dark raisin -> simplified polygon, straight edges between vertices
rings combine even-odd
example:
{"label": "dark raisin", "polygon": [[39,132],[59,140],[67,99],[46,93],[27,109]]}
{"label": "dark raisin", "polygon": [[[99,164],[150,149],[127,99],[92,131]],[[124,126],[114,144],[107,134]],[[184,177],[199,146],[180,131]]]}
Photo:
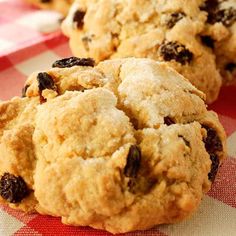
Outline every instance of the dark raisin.
{"label": "dark raisin", "polygon": [[94,67],[95,63],[95,61],[91,58],[85,58],[69,57],[71,58],[67,58],[60,60],[55,61],[52,66],[53,67],[63,68],[77,66],[89,66]]}
{"label": "dark raisin", "polygon": [[181,12],[177,13],[173,13],[171,14],[169,19],[166,24],[168,26],[166,27],[170,29],[175,26],[176,23],[180,20],[185,17],[185,14]]}
{"label": "dark raisin", "polygon": [[167,117],[164,117],[164,124],[168,125],[169,126],[173,124],[175,124],[175,123],[172,118],[171,119],[168,115]]}
{"label": "dark raisin", "polygon": [[52,1],[50,0],[41,0],[42,3],[50,3]]}
{"label": "dark raisin", "polygon": [[205,143],[205,147],[208,153],[214,153],[218,151],[222,151],[223,149],[222,143],[216,131],[214,131],[216,130],[205,125],[203,125],[203,128],[206,129],[207,133],[207,136],[204,141]]}
{"label": "dark raisin", "polygon": [[163,58],[165,61],[169,61],[174,60],[184,65],[187,63],[190,63],[193,58],[193,53],[187,49],[186,48],[185,46],[177,42],[165,42],[167,43],[163,43],[160,48],[160,54]]}
{"label": "dark raisin", "polygon": [[219,4],[218,0],[206,0],[200,7],[201,10],[209,12],[214,11],[216,11],[218,8]]}
{"label": "dark raisin", "polygon": [[208,174],[208,176],[209,180],[213,182],[218,171],[219,165],[219,159],[217,155],[215,154],[210,154],[210,158],[212,163],[211,166],[211,170]]}
{"label": "dark raisin", "polygon": [[24,198],[28,196],[30,191],[29,190],[25,182],[21,176],[17,177],[11,174],[7,173],[6,173],[1,177],[0,184],[0,193],[1,197],[11,203],[17,203],[21,202]]}
{"label": "dark raisin", "polygon": [[79,28],[83,27],[84,21],[84,17],[86,13],[84,11],[78,10],[74,13],[73,22],[77,23],[76,24],[77,28]]}
{"label": "dark raisin", "polygon": [[126,165],[124,169],[124,173],[126,177],[136,177],[140,167],[141,159],[141,152],[138,146],[134,145],[132,145],[129,150],[128,157],[127,156],[127,161]]}
{"label": "dark raisin", "polygon": [[25,97],[26,97],[26,95],[27,89],[31,86],[29,85],[25,85],[23,89],[22,90],[22,98]]}
{"label": "dark raisin", "polygon": [[236,63],[229,63],[225,66],[225,70],[229,71],[230,72],[234,72],[232,71],[236,70]]}
{"label": "dark raisin", "polygon": [[45,72],[40,72],[42,73],[39,73],[37,77],[39,92],[40,99],[40,103],[42,103],[46,101],[42,95],[42,91],[46,89],[56,90],[56,85],[54,84],[54,80],[52,78],[49,74]]}
{"label": "dark raisin", "polygon": [[40,91],[42,91],[46,89],[50,89],[55,90],[55,86],[54,82],[52,78],[49,74],[45,72],[40,72],[42,73],[39,73],[37,77],[38,83],[39,92]]}
{"label": "dark raisin", "polygon": [[209,36],[201,36],[201,40],[204,45],[210,48],[214,49],[214,40]]}
{"label": "dark raisin", "polygon": [[209,174],[208,175],[209,180],[214,181],[216,175],[218,170],[219,164],[219,158],[216,152],[222,151],[223,150],[223,146],[221,141],[215,129],[209,127],[205,125],[201,126],[207,131],[207,136],[204,141],[205,143],[205,147],[210,156],[211,162],[212,162],[211,166],[211,170]]}
{"label": "dark raisin", "polygon": [[236,9],[235,9],[231,7],[231,8],[219,10],[216,11],[211,14],[208,15],[208,23],[213,24],[217,22],[222,22],[225,26],[229,26],[233,24],[235,22],[236,18]]}

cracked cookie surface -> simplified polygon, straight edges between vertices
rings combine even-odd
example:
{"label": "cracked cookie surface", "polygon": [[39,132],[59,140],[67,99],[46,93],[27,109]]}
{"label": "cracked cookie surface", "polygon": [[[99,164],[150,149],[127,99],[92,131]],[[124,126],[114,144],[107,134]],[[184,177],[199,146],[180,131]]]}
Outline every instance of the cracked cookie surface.
{"label": "cracked cookie surface", "polygon": [[[58,67],[32,74],[26,82],[24,92],[25,98],[17,98],[0,104],[0,119],[4,125],[0,127],[0,154],[5,147],[5,136],[14,134],[16,128],[26,124],[31,128],[28,137],[15,135],[17,145],[27,139],[30,145],[18,149],[8,148],[0,158],[0,197],[3,202],[9,202],[10,197],[6,191],[5,183],[13,188],[12,180],[16,180],[19,186],[15,197],[19,202],[9,204],[25,210],[34,209],[40,213],[61,217],[64,224],[90,226],[99,229],[104,229],[113,233],[121,233],[136,230],[147,229],[159,224],[177,222],[191,215],[199,205],[204,193],[208,191],[220,165],[225,157],[225,133],[215,113],[207,110],[204,101],[205,96],[178,73],[163,63],[158,63],[149,59],[119,59],[101,62],[96,66],[90,63],[86,66],[74,65],[82,60],[74,58],[57,62]],[[49,86],[41,86],[42,82],[38,79],[40,73],[47,73],[46,80],[50,77]],[[22,178],[31,192],[30,197],[23,188]],[[20,150],[27,157],[27,161],[19,157]],[[15,162],[22,169],[16,170],[12,167]],[[18,196],[26,198],[20,201]]]}
{"label": "cracked cookie surface", "polygon": [[158,61],[164,61],[170,66],[175,69],[199,89],[207,95],[207,102],[210,103],[216,100],[221,86],[221,78],[215,63],[215,57],[211,51],[201,42],[199,35],[204,29],[207,17],[205,12],[200,10],[199,6],[202,4],[203,0],[194,1],[192,0],[186,4],[186,0],[166,1],[163,0],[159,1],[133,0],[129,1],[101,0],[96,1],[80,0],[74,2],[66,19],[62,25],[63,32],[70,38],[70,46],[75,56],[83,57],[93,57],[98,62],[105,59],[114,58],[134,57],[151,58]]}

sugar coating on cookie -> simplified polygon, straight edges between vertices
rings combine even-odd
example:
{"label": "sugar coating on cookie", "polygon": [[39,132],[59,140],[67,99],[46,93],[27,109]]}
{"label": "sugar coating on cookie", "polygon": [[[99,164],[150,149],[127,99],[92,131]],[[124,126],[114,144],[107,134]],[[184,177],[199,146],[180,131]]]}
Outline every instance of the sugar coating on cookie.
{"label": "sugar coating on cookie", "polygon": [[105,59],[112,58],[136,57],[149,58],[159,61],[164,61],[170,66],[175,69],[199,89],[207,95],[207,102],[210,103],[216,100],[221,86],[221,79],[215,63],[215,56],[200,40],[199,33],[203,31],[207,17],[205,12],[200,10],[199,6],[202,4],[203,0],[193,1],[188,1],[188,5],[185,0],[171,1],[158,0],[153,1],[137,0],[126,1],[104,0],[92,1],[80,0],[74,2],[67,17],[62,25],[62,31],[70,38],[70,46],[74,54],[79,57],[92,57],[98,62]]}
{"label": "sugar coating on cookie", "polygon": [[[179,222],[193,213],[199,205],[204,193],[208,191],[226,154],[225,144],[226,140],[225,133],[215,113],[207,110],[204,102],[205,96],[178,73],[163,63],[158,63],[149,59],[119,59],[101,62],[96,67],[91,59],[80,59],[74,57],[55,62],[52,69],[32,74],[26,82],[23,92],[24,98],[17,98],[0,104],[0,126],[0,152],[5,154],[0,156],[0,199],[12,207],[25,210],[34,210],[40,213],[61,217],[63,223],[72,225],[89,226],[115,233],[122,233],[137,230],[147,229],[159,224]],[[20,149],[12,147],[5,149],[6,143],[4,136],[15,134],[15,143],[16,147],[28,140],[29,145]],[[15,129],[25,125],[30,126],[29,135],[24,136],[16,133]],[[19,158],[19,152],[23,152],[27,161]],[[16,164],[18,169],[13,168]]]}
{"label": "sugar coating on cookie", "polygon": [[202,5],[201,10],[207,12],[207,21],[206,28],[203,32],[203,37],[208,37],[208,42],[211,41],[211,47],[216,55],[217,68],[218,67],[222,75],[224,84],[228,84],[235,83],[236,79],[236,17],[236,1],[232,0],[218,1],[220,0],[210,1],[208,0]]}
{"label": "sugar coating on cookie", "polygon": [[50,9],[55,10],[61,13],[65,16],[66,16],[68,12],[70,7],[74,0],[23,0],[29,3],[34,5],[43,9]]}

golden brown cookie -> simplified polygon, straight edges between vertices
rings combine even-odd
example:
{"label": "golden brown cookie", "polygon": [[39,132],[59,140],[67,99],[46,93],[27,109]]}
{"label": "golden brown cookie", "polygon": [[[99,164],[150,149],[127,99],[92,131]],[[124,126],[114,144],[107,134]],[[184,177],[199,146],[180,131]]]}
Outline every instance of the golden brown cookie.
{"label": "golden brown cookie", "polygon": [[195,1],[191,0],[186,4],[186,0],[168,1],[158,1],[134,0],[128,1],[102,0],[94,1],[80,0],[74,2],[66,19],[62,25],[63,32],[70,38],[70,46],[74,54],[79,57],[93,57],[97,62],[109,58],[120,58],[133,56],[140,57],[151,58],[158,61],[164,61],[170,66],[175,69],[199,89],[207,95],[207,102],[210,103],[216,100],[221,86],[221,78],[215,63],[215,57],[211,51],[201,41],[199,35],[204,29],[207,17],[206,13],[199,8],[203,1],[201,0]]}
{"label": "golden brown cookie", "polygon": [[[193,213],[199,205],[204,193],[208,191],[226,154],[225,145],[226,140],[225,133],[215,113],[207,110],[204,101],[205,95],[193,86],[179,74],[165,64],[148,59],[125,59],[105,61],[94,67],[94,61],[90,59],[67,58],[54,63],[53,68],[43,72],[35,73],[27,80],[24,92],[25,98],[18,98],[0,104],[0,120],[3,125],[0,130],[0,153],[3,153],[6,135],[15,135],[17,148],[23,142],[22,148],[6,150],[0,157],[0,192],[1,200],[19,206],[22,210],[27,205],[40,213],[61,217],[63,223],[72,225],[89,226],[115,233],[119,233],[147,229],[159,224],[179,222]],[[25,124],[31,127],[29,134],[25,136],[14,131]],[[11,159],[19,167],[15,171]],[[35,200],[32,205],[28,191]],[[17,107],[17,112],[12,112],[11,106]],[[25,159],[20,157],[21,152]]]}

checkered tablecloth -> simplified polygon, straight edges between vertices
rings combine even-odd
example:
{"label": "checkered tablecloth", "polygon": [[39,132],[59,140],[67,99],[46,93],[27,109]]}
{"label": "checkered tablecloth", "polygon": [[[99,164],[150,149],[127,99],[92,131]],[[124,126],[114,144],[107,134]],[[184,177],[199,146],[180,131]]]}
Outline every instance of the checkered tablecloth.
{"label": "checkered tablecloth", "polygon": [[[49,68],[54,61],[62,57],[66,57],[71,55],[68,45],[68,42],[52,21],[48,26],[44,21],[39,20],[46,16],[55,21],[60,17],[56,13],[48,12],[42,12],[21,2],[20,0],[0,0],[0,99],[5,100],[17,95],[21,95],[21,89],[25,80],[28,75],[37,70],[43,70]],[[220,170],[212,189],[204,198],[199,210],[194,214],[192,218],[179,224],[160,226],[151,230],[126,234],[132,236],[136,235],[143,236],[165,236],[236,236],[236,87],[223,88],[218,101],[209,107],[218,112],[220,119],[226,130],[228,138],[228,143],[229,157],[225,162]],[[87,227],[73,227],[62,225],[59,218],[43,216],[37,214],[27,215],[21,212],[13,210],[0,204],[0,236],[19,235],[54,235],[59,236],[76,235],[85,236],[89,235],[94,236],[101,236],[110,235],[109,233],[92,229]],[[37,23],[41,21],[41,26]]]}

